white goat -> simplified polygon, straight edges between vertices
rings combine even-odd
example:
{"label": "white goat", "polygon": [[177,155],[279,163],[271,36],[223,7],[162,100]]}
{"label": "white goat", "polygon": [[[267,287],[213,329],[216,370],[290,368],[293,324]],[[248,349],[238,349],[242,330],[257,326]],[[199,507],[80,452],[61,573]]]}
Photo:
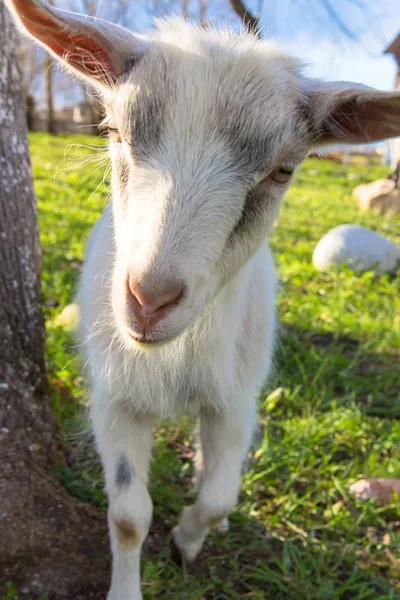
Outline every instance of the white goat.
{"label": "white goat", "polygon": [[36,0],[6,0],[19,24],[76,74],[93,84],[104,103],[110,135],[110,152],[113,165],[112,202],[95,228],[86,260],[80,293],[82,325],[91,377],[94,428],[104,468],[109,502],[109,523],[113,556],[113,574],[109,600],[141,600],[140,551],[151,521],[152,503],[147,488],[153,425],[157,419],[188,413],[200,415],[201,454],[197,503],[185,509],[173,533],[176,546],[192,561],[198,555],[209,527],[224,519],[235,505],[239,489],[241,465],[249,446],[256,417],[255,397],[270,368],[275,325],[274,302],[276,279],[267,240],[293,171],[315,143],[371,141],[400,134],[400,93],[385,93],[349,84],[325,84],[304,78],[298,63],[271,44],[244,33],[200,29],[178,18],[159,22],[155,31],[143,37],[106,22],[61,11]]}

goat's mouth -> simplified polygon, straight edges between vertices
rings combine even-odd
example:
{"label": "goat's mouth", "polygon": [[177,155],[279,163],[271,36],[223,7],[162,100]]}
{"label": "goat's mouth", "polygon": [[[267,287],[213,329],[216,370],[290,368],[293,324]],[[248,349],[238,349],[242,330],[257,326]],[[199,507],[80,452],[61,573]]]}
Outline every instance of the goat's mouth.
{"label": "goat's mouth", "polygon": [[149,337],[147,334],[139,335],[128,328],[124,328],[126,333],[134,345],[142,349],[151,349],[163,346],[178,336],[169,336],[160,338],[154,337]]}

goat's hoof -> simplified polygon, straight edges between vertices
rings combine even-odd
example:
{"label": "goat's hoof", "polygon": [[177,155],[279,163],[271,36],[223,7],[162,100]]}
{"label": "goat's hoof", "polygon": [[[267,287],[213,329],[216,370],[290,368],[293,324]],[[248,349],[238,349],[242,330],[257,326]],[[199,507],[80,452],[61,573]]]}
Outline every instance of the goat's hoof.
{"label": "goat's hoof", "polygon": [[176,548],[177,552],[181,555],[180,561],[182,562],[182,554],[185,558],[189,563],[194,561],[200,552],[202,548],[205,536],[196,541],[184,543],[182,539],[182,533],[178,524],[172,531],[173,538],[173,544]]}

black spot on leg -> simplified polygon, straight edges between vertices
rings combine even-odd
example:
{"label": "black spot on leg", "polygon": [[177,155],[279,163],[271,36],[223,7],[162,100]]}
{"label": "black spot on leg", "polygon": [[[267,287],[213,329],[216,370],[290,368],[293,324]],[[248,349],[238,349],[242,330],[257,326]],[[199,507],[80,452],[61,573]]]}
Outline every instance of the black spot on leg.
{"label": "black spot on leg", "polygon": [[239,234],[246,233],[253,225],[255,221],[261,217],[267,205],[267,195],[265,191],[258,188],[252,188],[247,194],[243,206],[241,216],[231,233],[231,241]]}
{"label": "black spot on leg", "polygon": [[130,486],[132,482],[134,475],[134,469],[126,456],[123,453],[118,460],[115,481],[116,486],[120,489],[124,489]]}

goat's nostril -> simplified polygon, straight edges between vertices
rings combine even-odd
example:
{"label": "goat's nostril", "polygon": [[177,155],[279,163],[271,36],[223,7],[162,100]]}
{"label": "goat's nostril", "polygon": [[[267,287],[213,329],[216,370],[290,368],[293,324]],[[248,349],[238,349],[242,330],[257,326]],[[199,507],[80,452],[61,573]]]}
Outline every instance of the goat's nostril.
{"label": "goat's nostril", "polygon": [[138,284],[134,277],[129,276],[128,281],[128,302],[130,310],[134,313],[139,322],[142,327],[149,327],[153,325],[163,318],[167,312],[176,306],[183,297],[185,288],[182,284],[175,283],[165,286],[163,291],[151,291]]}

